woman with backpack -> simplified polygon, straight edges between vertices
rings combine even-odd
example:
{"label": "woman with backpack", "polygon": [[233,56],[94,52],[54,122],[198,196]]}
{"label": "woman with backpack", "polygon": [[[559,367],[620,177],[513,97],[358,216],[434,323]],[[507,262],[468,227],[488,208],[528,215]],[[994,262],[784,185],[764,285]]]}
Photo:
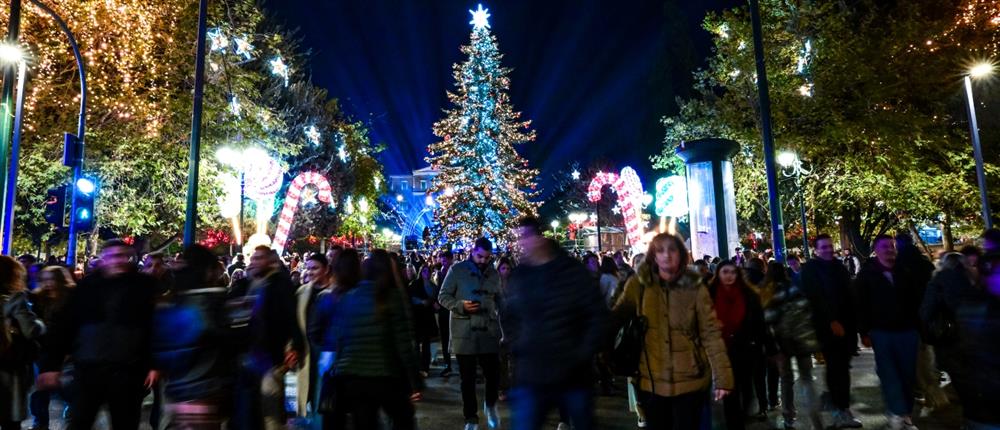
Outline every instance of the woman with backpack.
{"label": "woman with backpack", "polygon": [[731,368],[709,292],[700,281],[700,275],[686,268],[688,254],[682,238],[664,233],[654,237],[651,241],[645,258],[638,268],[636,276],[629,279],[620,298],[614,307],[613,313],[620,326],[637,315],[647,323],[638,363],[639,402],[646,415],[646,427],[650,429],[701,429],[710,389],[714,386],[714,399],[719,402],[734,388]]}
{"label": "woman with backpack", "polygon": [[0,256],[0,309],[2,313],[0,320],[0,394],[0,430],[20,430],[22,421],[28,418],[28,395],[33,381],[32,364],[38,351],[36,340],[45,332],[45,326],[41,319],[32,312],[28,299],[25,282],[25,271],[19,262],[8,256]]}

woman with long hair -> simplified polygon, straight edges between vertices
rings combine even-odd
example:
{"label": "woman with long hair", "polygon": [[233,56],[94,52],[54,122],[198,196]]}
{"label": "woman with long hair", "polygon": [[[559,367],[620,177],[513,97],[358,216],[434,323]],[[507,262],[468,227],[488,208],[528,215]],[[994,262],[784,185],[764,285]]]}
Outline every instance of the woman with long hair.
{"label": "woman with long hair", "polygon": [[321,349],[334,352],[333,366],[324,382],[325,388],[320,400],[324,418],[324,429],[345,429],[343,417],[350,413],[357,429],[378,429],[378,410],[383,410],[393,422],[393,429],[407,430],[415,428],[413,401],[419,400],[423,386],[406,299],[395,263],[385,250],[374,250],[361,266],[361,279],[356,278],[358,255],[355,250],[344,250],[338,257],[336,267],[337,291],[317,309],[317,321],[327,326],[318,331],[324,340]]}
{"label": "woman with long hair", "polygon": [[8,256],[0,256],[0,315],[0,430],[20,430],[22,421],[28,417],[28,394],[33,382],[32,363],[38,351],[35,341],[45,332],[45,326],[41,319],[32,312],[26,291],[25,278],[25,270],[18,261]]}
{"label": "woman with long hair", "polygon": [[[62,309],[66,302],[71,291],[75,284],[68,270],[61,266],[50,266],[42,270],[38,277],[38,287],[29,295],[33,310],[47,326],[51,324],[55,315]],[[33,419],[32,427],[38,429],[47,429],[49,425],[49,407],[52,391],[36,389],[30,397],[30,408]],[[42,336],[38,342],[44,346],[47,336]]]}
{"label": "woman with long hair", "polygon": [[732,368],[735,384],[734,392],[724,400],[724,405],[726,425],[729,430],[741,430],[745,428],[745,414],[753,395],[754,389],[753,380],[754,365],[764,355],[763,346],[767,337],[759,296],[753,291],[745,279],[742,270],[732,261],[725,261],[718,266],[716,274],[708,286],[715,305],[715,311],[721,326],[721,332]]}
{"label": "woman with long hair", "polygon": [[638,314],[648,324],[638,368],[639,403],[646,415],[646,427],[654,430],[673,429],[683,430],[702,428],[710,388],[715,385],[714,400],[722,400],[734,387],[732,372],[710,295],[696,272],[687,269],[688,254],[682,238],[664,233],[656,236],[651,240],[648,250],[634,277],[630,278],[613,310],[616,319],[620,324]]}

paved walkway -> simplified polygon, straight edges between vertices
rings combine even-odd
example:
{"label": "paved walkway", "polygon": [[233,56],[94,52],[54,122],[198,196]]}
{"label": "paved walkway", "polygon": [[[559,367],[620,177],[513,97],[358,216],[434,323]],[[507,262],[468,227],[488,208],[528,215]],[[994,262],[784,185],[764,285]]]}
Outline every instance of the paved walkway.
{"label": "paved walkway", "polygon": [[[419,428],[426,430],[460,430],[463,424],[458,372],[446,379],[436,376],[440,369],[434,369],[427,382],[428,386],[424,400],[417,405],[417,417]],[[857,416],[864,424],[864,429],[883,429],[886,423],[878,380],[874,370],[874,360],[871,350],[863,350],[853,363],[852,379],[852,408]],[[636,428],[636,418],[627,409],[627,401],[624,394],[597,398],[595,414],[599,429],[618,430],[631,430]],[[942,430],[959,429],[960,407],[950,406],[939,411],[935,411],[927,416],[914,418],[921,430]],[[771,412],[768,422],[751,422],[747,428],[751,430],[763,430],[777,428],[780,423],[780,412]],[[722,429],[721,405],[716,403],[713,407],[716,419],[714,428]],[[509,423],[509,407],[501,402],[500,409],[505,426]],[[54,401],[51,408],[52,417],[59,417],[62,406],[61,402]],[[817,366],[817,386],[823,391],[823,366]],[[63,430],[64,422],[54,419],[50,430]],[[106,419],[101,419],[96,427],[102,429],[110,428]],[[554,415],[550,417],[551,429],[555,429],[557,423]],[[149,398],[143,415],[148,417]],[[149,430],[149,426],[144,421],[141,430]],[[829,414],[824,413],[825,422],[830,423]],[[32,424],[29,420],[23,424],[26,429]],[[809,428],[805,423],[801,423],[799,428]],[[483,385],[479,385],[481,402]]]}

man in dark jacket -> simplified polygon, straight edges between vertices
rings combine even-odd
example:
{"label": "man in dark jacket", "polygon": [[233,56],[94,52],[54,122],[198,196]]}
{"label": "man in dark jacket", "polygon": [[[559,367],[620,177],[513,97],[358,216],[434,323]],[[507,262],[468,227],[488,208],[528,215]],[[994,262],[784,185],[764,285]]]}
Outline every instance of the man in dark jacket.
{"label": "man in dark jacket", "polygon": [[826,382],[835,410],[833,414],[835,428],[861,428],[863,423],[854,418],[850,410],[850,362],[857,349],[856,313],[851,290],[851,278],[846,269],[834,256],[833,238],[826,234],[819,234],[815,240],[815,257],[803,266],[801,276],[801,288],[809,300],[813,313],[813,319],[826,363]]}
{"label": "man in dark jacket", "polygon": [[874,348],[877,372],[888,411],[889,411],[889,429],[915,429],[910,416],[914,406],[914,390],[916,382],[916,363],[919,341],[919,308],[923,292],[915,285],[907,283],[910,275],[897,265],[897,253],[893,238],[887,235],[877,235],[872,246],[877,257],[866,263],[856,279],[854,288],[858,297],[858,327],[864,344]]}
{"label": "man in dark jacket", "polygon": [[121,240],[111,240],[104,244],[98,270],[84,278],[76,287],[64,308],[55,316],[49,342],[43,358],[38,383],[40,389],[58,387],[64,358],[68,355],[75,366],[74,389],[82,395],[74,396],[69,429],[90,430],[101,407],[107,405],[113,429],[136,429],[139,424],[142,402],[147,390],[157,381],[158,373],[151,369],[151,339],[155,294],[155,281],[147,275],[138,272],[133,260],[135,256],[134,249]]}
{"label": "man in dark jacket", "polygon": [[514,429],[542,429],[548,410],[558,407],[566,412],[574,429],[587,430],[594,428],[592,415],[593,409],[591,369],[593,358],[599,348],[608,323],[608,310],[597,287],[583,266],[560,249],[556,243],[543,238],[541,225],[537,219],[530,217],[520,220],[518,228],[518,243],[524,253],[522,263],[511,275],[509,301],[505,306],[505,337],[510,342],[516,371],[512,400]]}
{"label": "man in dark jacket", "polygon": [[234,417],[234,427],[242,429],[259,429],[262,422],[267,429],[284,427],[284,392],[283,375],[290,369],[295,368],[304,349],[304,339],[297,325],[295,291],[288,273],[281,265],[278,255],[266,246],[260,246],[255,249],[247,270],[250,278],[234,286],[230,294],[233,302],[241,302],[248,313],[241,337],[246,343],[240,359],[240,375],[237,385],[237,412]]}

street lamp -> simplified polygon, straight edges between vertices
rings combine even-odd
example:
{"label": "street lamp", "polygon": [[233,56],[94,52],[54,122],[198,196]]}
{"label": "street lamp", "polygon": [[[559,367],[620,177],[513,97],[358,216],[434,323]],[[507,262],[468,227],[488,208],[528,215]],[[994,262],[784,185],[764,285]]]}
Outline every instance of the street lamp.
{"label": "street lamp", "polygon": [[994,67],[992,63],[985,62],[977,64],[970,68],[968,72],[964,77],[965,90],[967,101],[967,109],[969,120],[969,125],[976,165],[977,179],[980,192],[982,215],[987,229],[992,228],[992,220],[990,207],[987,192],[983,158],[975,109],[972,87],[972,78],[981,78],[991,75]]}
{"label": "street lamp", "polygon": [[812,170],[804,167],[802,162],[795,153],[788,151],[784,151],[777,155],[778,164],[783,168],[782,172],[785,177],[794,178],[796,190],[799,194],[801,215],[801,219],[803,234],[803,245],[804,257],[809,260],[810,257],[807,229],[807,222],[804,189],[802,186],[802,177],[811,175]]}
{"label": "street lamp", "polygon": [[[0,61],[6,65],[18,65],[17,91],[10,159],[6,177],[4,192],[2,218],[2,254],[11,255],[14,210],[16,193],[16,186],[18,174],[21,130],[21,126],[23,115],[24,89],[26,70],[25,56],[23,50],[17,45],[6,43],[0,45]],[[3,145],[4,155],[0,157],[4,167],[8,166],[5,158],[7,145]],[[5,104],[3,114],[6,121],[9,110]],[[2,138],[7,138],[6,132]]]}
{"label": "street lamp", "polygon": [[237,245],[243,245],[244,214],[246,190],[245,172],[251,155],[246,152],[239,152],[227,147],[222,147],[217,150],[215,155],[217,160],[222,164],[230,166],[239,170],[240,191],[240,195],[238,228],[236,232]]}

